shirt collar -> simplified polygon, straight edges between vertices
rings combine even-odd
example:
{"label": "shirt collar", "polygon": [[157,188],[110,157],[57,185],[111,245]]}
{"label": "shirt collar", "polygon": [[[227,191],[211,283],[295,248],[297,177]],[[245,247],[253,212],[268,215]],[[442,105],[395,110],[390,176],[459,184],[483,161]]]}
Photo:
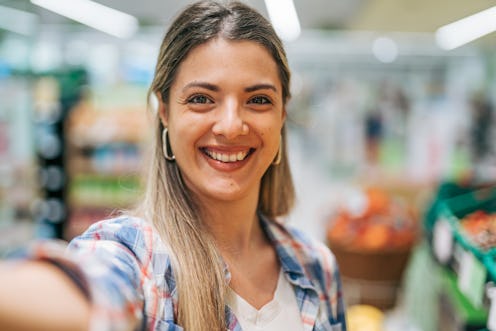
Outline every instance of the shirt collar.
{"label": "shirt collar", "polygon": [[290,233],[288,229],[276,220],[272,220],[259,213],[260,224],[272,244],[275,248],[282,268],[288,279],[292,283],[303,288],[314,289],[313,285],[310,281],[308,276],[304,268],[306,254],[304,253],[305,248],[302,243],[294,239],[294,235]]}
{"label": "shirt collar", "polygon": [[[262,228],[271,243],[275,248],[282,269],[291,283],[302,288],[307,289],[315,290],[313,285],[304,269],[304,248],[302,243],[295,240],[293,235],[282,224],[275,220],[271,220],[259,212],[259,219]],[[222,260],[226,284],[230,284],[231,276],[227,263]]]}

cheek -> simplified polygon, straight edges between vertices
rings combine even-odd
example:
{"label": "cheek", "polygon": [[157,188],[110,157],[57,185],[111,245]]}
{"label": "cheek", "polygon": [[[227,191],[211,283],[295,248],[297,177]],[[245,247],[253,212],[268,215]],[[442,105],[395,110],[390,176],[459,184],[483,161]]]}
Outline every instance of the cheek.
{"label": "cheek", "polygon": [[169,143],[171,147],[172,151],[176,157],[180,157],[183,152],[184,154],[185,148],[185,141],[184,137],[187,137],[184,133],[182,128],[177,126],[173,122],[169,122],[169,133],[168,131],[169,139]]}
{"label": "cheek", "polygon": [[275,139],[279,137],[281,135],[282,125],[283,124],[278,121],[274,121],[272,125],[268,125],[260,128],[260,136],[265,139]]}
{"label": "cheek", "polygon": [[178,154],[183,154],[191,152],[195,147],[196,142],[208,131],[208,122],[204,119],[193,118],[190,116],[184,116],[174,121],[171,121],[169,126],[170,130],[170,141],[172,148],[175,148]]}
{"label": "cheek", "polygon": [[271,115],[260,118],[255,119],[255,124],[263,134],[269,136],[273,134],[275,135],[280,134],[281,131],[284,123],[284,121],[281,117],[280,114],[269,114]]}
{"label": "cheek", "polygon": [[264,147],[265,152],[269,157],[270,156],[278,150],[280,144],[281,138],[281,132],[277,128],[271,127],[264,131],[260,132],[260,138],[262,139]]}

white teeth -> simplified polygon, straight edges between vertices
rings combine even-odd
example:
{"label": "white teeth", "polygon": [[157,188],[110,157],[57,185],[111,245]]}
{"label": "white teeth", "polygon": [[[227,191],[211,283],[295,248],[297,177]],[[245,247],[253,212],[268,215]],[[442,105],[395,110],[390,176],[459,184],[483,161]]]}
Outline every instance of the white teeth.
{"label": "white teeth", "polygon": [[241,161],[245,159],[248,154],[248,151],[242,151],[235,153],[229,154],[231,153],[225,153],[216,152],[205,149],[205,153],[210,157],[213,159],[224,162],[226,163],[231,162]]}

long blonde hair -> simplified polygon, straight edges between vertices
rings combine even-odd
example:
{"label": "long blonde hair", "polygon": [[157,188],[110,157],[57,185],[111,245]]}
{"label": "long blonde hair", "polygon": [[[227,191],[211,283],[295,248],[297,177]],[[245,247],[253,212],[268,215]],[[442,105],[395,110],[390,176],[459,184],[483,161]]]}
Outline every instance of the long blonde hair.
{"label": "long blonde hair", "polygon": [[[154,130],[153,147],[143,201],[135,212],[151,221],[170,250],[172,268],[176,282],[178,296],[177,323],[189,331],[203,331],[222,330],[226,329],[225,310],[225,290],[227,285],[225,279],[224,266],[211,236],[202,222],[200,206],[186,186],[176,163],[165,160],[162,151],[162,134],[163,126],[157,113],[153,119]],[[224,4],[214,1],[201,1],[187,6],[173,22],[163,40],[149,94],[159,93],[165,103],[169,103],[169,90],[176,76],[178,67],[192,49],[216,37],[220,37],[232,40],[251,40],[265,47],[273,57],[277,65],[282,86],[282,94],[286,104],[290,96],[289,86],[290,74],[284,49],[281,42],[268,21],[256,11],[239,2],[229,2]],[[284,126],[282,132],[282,159],[280,163],[269,167],[262,178],[259,199],[259,211],[269,217],[287,214],[294,203],[294,190],[286,152],[286,131]]]}

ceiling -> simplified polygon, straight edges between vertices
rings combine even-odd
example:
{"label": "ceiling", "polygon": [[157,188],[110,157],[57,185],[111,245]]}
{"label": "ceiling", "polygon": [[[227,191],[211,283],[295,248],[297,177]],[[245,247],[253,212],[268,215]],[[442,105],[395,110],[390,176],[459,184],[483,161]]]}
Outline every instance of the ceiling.
{"label": "ceiling", "polygon": [[[413,32],[433,32],[440,26],[476,12],[496,5],[496,1],[492,0],[397,0],[294,0],[296,9],[303,29],[324,29]],[[136,16],[142,25],[166,25],[177,12],[187,3],[192,2],[187,0],[180,1],[162,0],[96,0],[100,3]],[[65,23],[70,22],[62,17],[31,4],[29,0],[0,0],[0,5],[12,7],[36,13],[40,16],[40,23]],[[263,0],[245,0],[245,2],[267,15]],[[487,42],[495,42],[494,32],[489,38],[482,38]]]}

